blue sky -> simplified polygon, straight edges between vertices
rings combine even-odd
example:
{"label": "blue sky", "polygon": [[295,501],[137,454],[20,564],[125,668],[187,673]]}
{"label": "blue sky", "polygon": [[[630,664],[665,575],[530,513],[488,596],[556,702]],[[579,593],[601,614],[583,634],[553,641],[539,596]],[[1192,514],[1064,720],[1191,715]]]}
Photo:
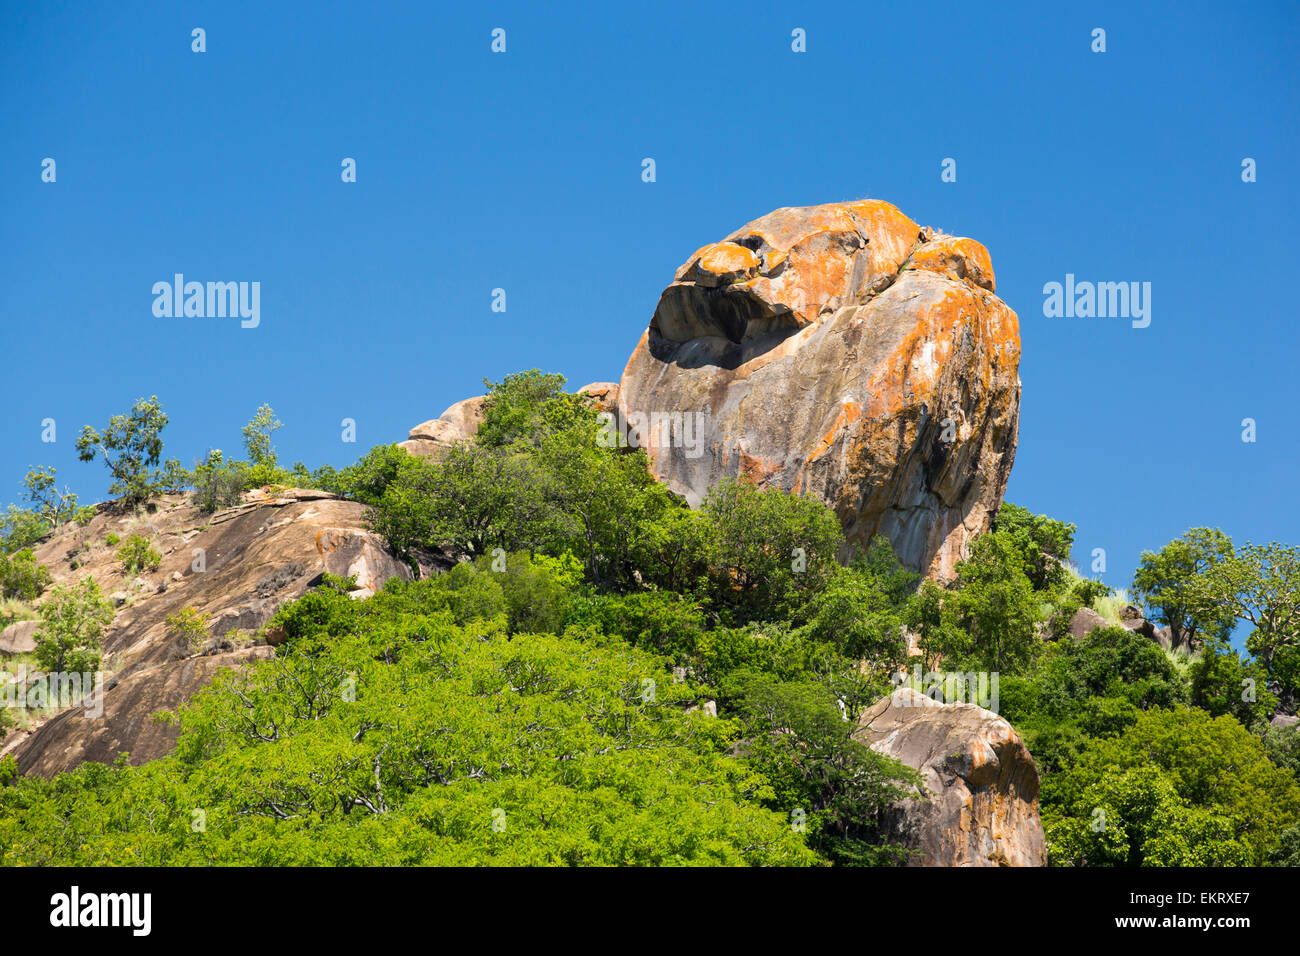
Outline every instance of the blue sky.
{"label": "blue sky", "polygon": [[[921,14],[873,4],[639,4],[620,9],[528,5],[180,3],[5,4],[0,20],[0,285],[6,414],[0,417],[0,503],[17,498],[27,468],[47,463],[88,502],[105,494],[105,469],[76,461],[76,431],[157,393],[170,416],[166,453],[189,464],[211,447],[239,450],[241,425],[266,401],[286,424],[276,437],[281,460],[343,465],[510,372],[533,367],[565,373],[572,385],[616,379],[675,269],[694,249],[777,207],[868,197],[891,201],[917,221],[981,240],[991,251],[1000,296],[1021,316],[1023,397],[1020,444],[1007,498],[1077,524],[1076,558],[1104,546],[1111,585],[1127,585],[1139,554],[1196,525],[1219,525],[1236,539],[1300,541],[1295,475],[1300,461],[1300,314],[1285,285],[1296,268],[1289,244],[1296,215],[1298,9],[1291,3],[931,4]],[[261,282],[261,325],[153,317],[151,286],[179,271],[191,278]],[[1152,321],[1044,318],[1042,285],[1070,273],[1082,280],[1151,282]],[[357,183],[340,182],[341,158],[357,159]],[[356,419],[357,444],[340,442],[341,419]],[[957,159],[957,183],[940,182],[943,158]],[[207,53],[191,52],[191,28],[206,29]],[[489,51],[494,27],[506,29],[507,53]],[[1256,159],[1258,182],[1241,182],[1242,158]],[[490,311],[494,287],[507,289],[507,313]],[[42,419],[57,420],[58,441],[41,443]],[[657,182],[641,182],[642,158],[656,159]],[[41,182],[43,158],[57,160],[57,182]],[[791,52],[792,29],[806,30],[807,53]],[[1107,52],[1091,52],[1093,28],[1106,29]],[[1240,440],[1245,417],[1257,420],[1257,442]]]}

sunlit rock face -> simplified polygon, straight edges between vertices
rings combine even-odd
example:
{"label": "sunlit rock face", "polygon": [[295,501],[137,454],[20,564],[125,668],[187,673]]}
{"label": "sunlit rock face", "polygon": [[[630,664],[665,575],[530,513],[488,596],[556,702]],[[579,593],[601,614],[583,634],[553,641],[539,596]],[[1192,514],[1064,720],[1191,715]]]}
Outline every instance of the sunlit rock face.
{"label": "sunlit rock face", "polygon": [[731,476],[819,497],[836,510],[851,547],[863,547],[878,533],[889,538],[906,566],[947,579],[970,539],[987,528],[1005,490],[1016,447],[1020,388],[1018,316],[994,294],[994,274],[987,250],[978,242],[925,230],[887,202],[865,201],[776,210],[691,255],[662,294],[654,315],[625,368],[617,394],[618,409],[649,456],[654,475],[696,504],[718,480]]}
{"label": "sunlit rock face", "polygon": [[861,713],[854,739],[919,771],[928,798],[903,800],[884,815],[892,837],[913,852],[908,861],[911,866],[1046,866],[1046,844],[1039,811],[1039,776],[1031,756],[1018,734],[1004,718],[971,703],[940,703],[909,688],[901,688]]}

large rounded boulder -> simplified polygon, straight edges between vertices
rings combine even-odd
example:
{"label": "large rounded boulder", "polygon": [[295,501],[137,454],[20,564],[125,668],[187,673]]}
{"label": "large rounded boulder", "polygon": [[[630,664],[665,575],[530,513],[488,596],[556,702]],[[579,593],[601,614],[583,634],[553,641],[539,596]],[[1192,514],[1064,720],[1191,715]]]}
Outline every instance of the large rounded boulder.
{"label": "large rounded boulder", "polygon": [[975,240],[942,235],[921,227],[887,202],[865,201],[776,210],[691,255],[662,294],[654,315],[625,368],[618,390],[618,408],[631,442],[646,448],[654,475],[695,504],[721,479],[739,475],[757,484],[815,495],[836,510],[851,546],[864,547],[875,535],[886,535],[907,567],[949,579],[969,540],[986,529],[1001,500],[1015,453],[1020,392],[1018,316],[994,294],[994,274],[987,250]]}

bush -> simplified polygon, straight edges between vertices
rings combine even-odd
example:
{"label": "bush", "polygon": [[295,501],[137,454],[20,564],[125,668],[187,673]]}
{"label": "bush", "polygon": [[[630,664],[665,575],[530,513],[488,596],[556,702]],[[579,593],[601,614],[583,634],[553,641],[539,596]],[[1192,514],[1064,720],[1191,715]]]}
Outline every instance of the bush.
{"label": "bush", "polygon": [[144,536],[138,534],[134,534],[127,538],[124,544],[117,552],[117,557],[122,563],[124,570],[129,574],[138,574],[146,570],[157,570],[161,562],[161,554],[153,548]]}
{"label": "bush", "polygon": [[238,462],[226,463],[221,450],[212,450],[205,461],[196,467],[191,476],[190,482],[194,489],[192,500],[195,506],[203,513],[212,513],[238,504],[242,498],[242,494],[250,485],[246,466]]}
{"label": "bush", "polygon": [[168,618],[166,623],[171,636],[181,642],[190,653],[196,653],[201,650],[208,636],[209,618],[192,607],[187,606]]}
{"label": "bush", "polygon": [[977,538],[970,549],[970,557],[957,565],[959,588],[953,601],[957,622],[971,637],[970,660],[982,669],[994,671],[1021,670],[1031,662],[1039,644],[1036,632],[1038,606],[1031,580],[1026,574],[1021,542],[1003,532],[992,531]]}
{"label": "bush", "polygon": [[78,583],[56,588],[40,608],[42,623],[35,636],[37,661],[42,668],[53,673],[97,671],[100,663],[100,638],[114,616],[113,607],[103,596],[97,582],[90,576]]}
{"label": "bush", "polygon": [[28,602],[17,599],[0,598],[0,631],[16,622],[38,619],[39,615]]}
{"label": "bush", "polygon": [[1076,525],[1054,520],[1042,515],[1034,515],[1025,508],[1006,502],[999,509],[991,530],[999,535],[1020,557],[1023,570],[1035,591],[1051,591],[1063,584],[1069,577],[1068,566]]}
{"label": "bush", "polygon": [[388,487],[393,484],[406,469],[417,464],[418,460],[394,444],[375,446],[355,463],[339,472],[324,467],[316,473],[307,473],[304,467],[301,471],[309,481],[318,482],[322,489],[374,506],[379,503]]}
{"label": "bush", "polygon": [[600,633],[619,636],[632,645],[661,654],[678,664],[687,664],[698,652],[700,639],[705,629],[704,616],[700,607],[688,598],[670,591],[642,591],[628,594],[599,594],[575,599],[569,618],[569,627],[592,629]]}
{"label": "bush", "polygon": [[836,556],[844,541],[835,513],[820,501],[776,489],[760,490],[746,481],[734,479],[721,482],[711,490],[700,508],[706,529],[706,556],[712,572],[712,592],[715,602],[739,621],[777,618],[803,605],[812,595],[823,589],[837,569]]}
{"label": "bush", "polygon": [[902,663],[905,651],[902,619],[890,601],[887,592],[872,579],[863,574],[850,571],[840,571],[832,576],[826,586],[811,597],[805,610],[809,619],[808,632],[815,641],[836,645],[845,656],[861,659],[865,658],[892,668]]}
{"label": "bush", "polygon": [[36,562],[34,553],[29,547],[10,555],[0,552],[0,598],[32,601],[41,595],[51,582],[51,575],[46,567]]}
{"label": "bush", "polygon": [[32,510],[20,508],[10,504],[5,514],[0,517],[0,552],[11,554],[35,544],[50,534],[53,530],[49,523]]}

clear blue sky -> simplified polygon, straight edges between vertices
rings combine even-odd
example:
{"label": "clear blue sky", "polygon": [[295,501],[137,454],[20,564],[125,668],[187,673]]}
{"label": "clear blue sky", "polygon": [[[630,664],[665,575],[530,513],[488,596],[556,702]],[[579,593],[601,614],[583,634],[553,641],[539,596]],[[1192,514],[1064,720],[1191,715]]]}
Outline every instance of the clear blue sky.
{"label": "clear blue sky", "polygon": [[[87,501],[104,496],[105,469],[76,462],[76,431],[155,393],[171,415],[166,452],[188,464],[210,447],[238,450],[241,425],[266,401],[286,424],[276,437],[282,461],[343,465],[507,373],[532,367],[565,373],[572,385],[617,379],[663,288],[688,253],[773,208],[864,197],[890,200],[917,221],[979,239],[991,250],[1000,295],[1021,315],[1023,392],[1020,446],[1008,498],[1078,525],[1076,557],[1107,548],[1109,584],[1127,585],[1139,554],[1198,524],[1219,525],[1237,539],[1299,541],[1300,358],[1293,236],[1297,216],[1297,5],[1287,3],[931,4],[920,10],[874,4],[620,4],[621,10],[526,4],[113,3],[6,3],[0,22],[0,268],[5,412],[0,419],[0,503],[17,498],[27,468],[48,463]],[[179,271],[194,279],[260,281],[261,327],[241,330],[235,320],[155,319],[151,286]],[[1044,319],[1042,286],[1069,273],[1088,280],[1152,282],[1152,325],[1139,331],[1122,319]],[[342,157],[358,160],[358,183],[340,182]],[[342,418],[357,420],[358,444],[340,443]],[[507,30],[507,53],[489,51],[492,28]],[[508,312],[490,311],[492,288],[507,289]],[[191,28],[206,29],[207,53],[191,53]],[[1090,52],[1092,28],[1107,30],[1107,53]],[[957,159],[958,182],[940,182],[943,158]],[[41,183],[42,158],[57,160],[57,183]],[[1257,160],[1258,182],[1241,182],[1242,158]],[[58,442],[39,441],[45,417],[57,419]],[[1258,442],[1240,441],[1244,417],[1257,419]],[[641,182],[642,158],[657,160],[657,183]],[[790,51],[793,28],[807,31],[807,53]]]}

